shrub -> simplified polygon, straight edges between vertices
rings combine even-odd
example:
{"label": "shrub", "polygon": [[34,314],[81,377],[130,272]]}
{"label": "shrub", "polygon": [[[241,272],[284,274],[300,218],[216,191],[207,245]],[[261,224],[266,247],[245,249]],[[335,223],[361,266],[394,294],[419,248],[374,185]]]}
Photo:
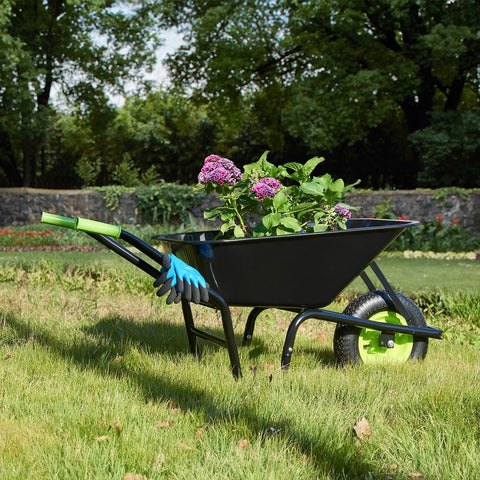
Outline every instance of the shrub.
{"label": "shrub", "polygon": [[180,221],[184,222],[189,220],[190,210],[201,204],[205,196],[205,192],[194,191],[194,187],[186,185],[173,184],[162,181],[152,186],[147,186],[143,185],[136,188],[135,193],[137,200],[138,209],[146,222],[153,224],[163,223],[164,224],[174,221]]}
{"label": "shrub", "polygon": [[450,224],[445,225],[442,221],[440,213],[432,220],[421,222],[420,226],[406,229],[390,246],[388,250],[395,250],[399,251],[410,250],[414,250],[440,252],[445,252],[449,251],[458,252],[472,251],[480,248],[480,236],[472,236],[456,219]]}

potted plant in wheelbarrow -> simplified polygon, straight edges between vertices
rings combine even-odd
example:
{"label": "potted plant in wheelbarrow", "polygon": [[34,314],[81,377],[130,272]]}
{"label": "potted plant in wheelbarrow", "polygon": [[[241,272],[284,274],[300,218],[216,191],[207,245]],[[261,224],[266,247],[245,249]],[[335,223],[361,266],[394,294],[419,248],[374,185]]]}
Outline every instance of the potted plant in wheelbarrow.
{"label": "potted plant in wheelbarrow", "polygon": [[[213,290],[230,306],[252,306],[244,334],[244,345],[250,341],[258,315],[267,308],[280,308],[297,313],[287,332],[282,357],[282,368],[288,368],[298,327],[309,318],[337,322],[334,340],[334,352],[340,364],[391,360],[400,361],[422,359],[426,356],[429,337],[441,338],[441,331],[428,327],[420,310],[410,299],[394,290],[373,260],[405,229],[419,223],[407,220],[351,219],[351,210],[356,209],[342,202],[346,193],[359,182],[346,186],[342,179],[334,179],[327,173],[315,177],[314,172],[325,159],[316,157],[303,164],[292,162],[277,166],[267,161],[267,151],[257,162],[245,165],[242,172],[231,160],[215,155],[207,156],[198,177],[199,189],[216,193],[220,204],[205,211],[205,218],[222,222],[218,230],[160,236],[163,247],[199,271]],[[340,314],[325,310],[350,282],[360,274],[369,291],[356,299]],[[369,265],[383,288],[377,289],[365,271]]]}
{"label": "potted plant in wheelbarrow", "polygon": [[[245,166],[242,173],[230,160],[214,155],[207,157],[199,175],[199,188],[216,193],[220,204],[207,210],[204,217],[221,222],[220,229],[159,236],[163,253],[120,227],[82,218],[74,219],[44,212],[41,222],[84,231],[119,255],[156,279],[154,283],[159,295],[168,294],[167,303],[181,302],[191,353],[198,353],[198,338],[205,339],[227,348],[234,377],[242,376],[230,310],[231,306],[252,307],[246,322],[243,344],[249,344],[257,318],[267,308],[278,308],[296,313],[286,333],[281,360],[282,369],[287,369],[290,364],[297,330],[306,319],[318,319],[337,323],[334,339],[334,351],[339,363],[417,360],[425,357],[429,338],[440,338],[443,331],[427,326],[420,310],[411,300],[393,289],[374,260],[404,229],[418,223],[407,220],[394,220],[351,218],[351,207],[342,202],[345,193],[357,184],[345,185],[341,179],[334,180],[328,173],[315,177],[314,172],[324,159],[316,157],[303,164],[292,162],[277,166],[269,162],[266,153],[256,162]],[[192,301],[220,311],[224,334],[223,338],[195,326],[191,305]],[[325,309],[357,275],[362,278],[369,292],[355,299],[342,314]],[[162,267],[158,269],[114,239],[126,241]],[[368,266],[373,274],[372,278],[365,272]]]}

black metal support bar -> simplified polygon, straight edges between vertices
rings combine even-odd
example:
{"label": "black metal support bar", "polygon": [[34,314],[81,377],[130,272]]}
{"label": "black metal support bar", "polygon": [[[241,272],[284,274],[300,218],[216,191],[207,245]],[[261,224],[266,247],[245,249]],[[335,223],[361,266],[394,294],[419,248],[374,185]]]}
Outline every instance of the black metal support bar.
{"label": "black metal support bar", "polygon": [[122,230],[120,236],[121,239],[126,241],[131,245],[135,247],[150,258],[158,263],[161,263],[163,254],[141,239],[133,234],[129,232]]}
{"label": "black metal support bar", "polygon": [[250,344],[251,339],[253,335],[256,320],[260,313],[261,313],[269,307],[254,307],[250,312],[248,316],[245,328],[242,346],[246,346]]}
{"label": "black metal support bar", "polygon": [[291,323],[288,329],[284,345],[282,356],[281,365],[284,370],[288,369],[298,328],[306,320],[310,318],[372,329],[391,334],[400,333],[408,334],[419,337],[424,337],[442,339],[442,330],[436,329],[432,327],[419,327],[411,325],[392,324],[374,321],[351,316],[331,311],[319,309],[311,309],[300,312]]}
{"label": "black metal support bar", "polygon": [[258,317],[265,310],[274,308],[286,311],[297,313],[304,309],[300,307],[287,307],[265,306],[260,307],[256,306],[251,310],[247,319],[242,345],[243,346],[247,346],[250,342],[253,335],[255,324]]}
{"label": "black metal support bar", "polygon": [[398,313],[399,313],[404,317],[407,322],[411,319],[411,315],[400,300],[396,293],[388,281],[385,276],[376,263],[377,262],[371,262],[370,266],[391,299]]}
{"label": "black metal support bar", "polygon": [[363,271],[360,275],[361,278],[365,284],[368,290],[371,292],[375,290],[375,287],[373,283],[370,279],[365,271]]}
{"label": "black metal support bar", "polygon": [[88,232],[88,235],[95,239],[99,242],[125,259],[151,276],[156,279],[160,276],[160,271],[156,268],[130,251],[122,245],[117,242],[111,238],[107,236],[95,233]]}
{"label": "black metal support bar", "polygon": [[182,298],[182,310],[188,338],[190,349],[192,354],[198,357],[200,352],[199,351],[199,347],[197,337],[193,331],[195,327],[191,308],[190,303]]}
{"label": "black metal support bar", "polygon": [[235,339],[233,327],[230,310],[226,302],[220,295],[209,289],[209,301],[207,306],[218,308],[221,314],[224,334],[225,334],[225,345],[229,354],[232,372],[235,379],[241,378],[242,376],[238,351]]}
{"label": "black metal support bar", "polygon": [[211,342],[221,346],[225,348],[229,348],[227,346],[226,340],[203,330],[199,329],[195,327],[191,327],[191,332],[196,336],[205,340],[207,340]]}
{"label": "black metal support bar", "polygon": [[[309,314],[305,315],[305,312],[298,313],[290,324],[287,332],[285,340],[281,360],[281,370],[287,370],[290,364],[297,331],[301,324],[309,318],[311,318]],[[310,313],[310,310],[305,311]]]}

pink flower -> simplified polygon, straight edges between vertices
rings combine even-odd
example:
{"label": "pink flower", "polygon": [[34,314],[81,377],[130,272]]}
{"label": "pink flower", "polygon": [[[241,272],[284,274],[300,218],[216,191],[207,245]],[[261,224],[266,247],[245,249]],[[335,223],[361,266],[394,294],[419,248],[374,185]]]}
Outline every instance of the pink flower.
{"label": "pink flower", "polygon": [[224,168],[220,166],[220,167],[216,168],[208,173],[205,178],[206,178],[206,182],[216,182],[220,185],[224,185],[223,184],[230,176],[229,172]]}
{"label": "pink flower", "polygon": [[281,188],[281,184],[275,178],[266,177],[261,179],[252,187],[252,191],[256,193],[260,201],[267,197],[274,197],[277,191]]}
{"label": "pink flower", "polygon": [[211,163],[220,162],[221,160],[223,158],[217,155],[210,155],[205,158],[204,162],[205,166],[207,163],[213,162]]}
{"label": "pink flower", "polygon": [[200,184],[204,185],[209,182],[215,182],[222,186],[226,182],[231,186],[233,186],[242,179],[241,171],[237,168],[231,160],[215,155],[211,155],[205,158],[204,164],[198,176],[198,180]]}
{"label": "pink flower", "polygon": [[343,217],[347,219],[349,219],[351,218],[351,214],[350,210],[346,207],[342,205],[337,204],[334,208],[334,210],[338,215]]}

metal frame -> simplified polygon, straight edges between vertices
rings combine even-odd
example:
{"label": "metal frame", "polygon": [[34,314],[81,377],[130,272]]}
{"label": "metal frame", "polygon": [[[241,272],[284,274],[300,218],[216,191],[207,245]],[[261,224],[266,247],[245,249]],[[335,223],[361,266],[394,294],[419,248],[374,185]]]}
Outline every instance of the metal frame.
{"label": "metal frame", "polygon": [[[227,304],[220,295],[209,289],[209,302],[201,304],[220,311],[225,338],[221,338],[206,331],[200,329],[195,326],[191,309],[190,302],[182,300],[182,309],[186,330],[191,352],[195,357],[199,355],[198,337],[210,341],[227,349],[229,354],[232,374],[236,380],[242,376],[237,346],[236,344],[230,310]],[[151,276],[156,279],[161,275],[161,271],[110,237],[96,233],[86,232],[93,238]],[[163,254],[136,236],[126,231],[122,230],[120,238],[136,248],[143,253],[156,262],[160,264],[162,259]]]}
{"label": "metal frame", "polygon": [[[378,322],[351,316],[319,308],[307,309],[288,309],[282,309],[282,310],[298,312],[290,324],[285,339],[281,360],[281,369],[288,370],[290,363],[297,332],[300,325],[309,319],[314,319],[327,321],[365,328],[375,329],[381,332],[388,338],[396,333],[404,333],[420,337],[435,338],[442,339],[442,330],[436,329],[432,327],[421,327],[410,325],[397,325]],[[410,313],[405,308],[398,296],[376,263],[372,262],[369,266],[384,288],[398,312],[408,321],[411,317]],[[256,307],[251,310],[247,320],[242,345],[248,345],[252,338],[256,320],[263,311],[273,307]],[[370,292],[376,290],[375,286],[364,270],[360,276]]]}
{"label": "metal frame", "polygon": [[[287,331],[281,359],[281,368],[286,371],[290,364],[297,331],[301,324],[308,319],[322,320],[378,330],[387,336],[397,333],[405,333],[419,337],[442,338],[442,331],[431,327],[419,327],[407,325],[397,325],[382,323],[343,314],[319,308],[312,308],[293,307],[280,309],[296,313]],[[191,353],[198,356],[199,352],[198,337],[224,347],[228,350],[232,373],[235,379],[241,378],[242,374],[229,306],[223,298],[213,290],[209,289],[209,302],[200,304],[217,310],[221,313],[224,339],[196,327],[193,318],[190,302],[182,299],[182,310]],[[89,235],[117,254],[156,279],[160,276],[161,271],[110,237],[102,234],[88,232]],[[155,262],[161,263],[163,254],[133,234],[122,230],[120,238],[136,248]],[[408,320],[410,315],[376,263],[372,262],[369,266],[386,291],[398,311]],[[275,306],[261,306],[253,308],[250,312],[246,323],[242,345],[248,345],[253,335],[256,320],[263,311],[272,308],[279,308]],[[375,286],[364,270],[360,276],[370,291],[375,290]]]}

